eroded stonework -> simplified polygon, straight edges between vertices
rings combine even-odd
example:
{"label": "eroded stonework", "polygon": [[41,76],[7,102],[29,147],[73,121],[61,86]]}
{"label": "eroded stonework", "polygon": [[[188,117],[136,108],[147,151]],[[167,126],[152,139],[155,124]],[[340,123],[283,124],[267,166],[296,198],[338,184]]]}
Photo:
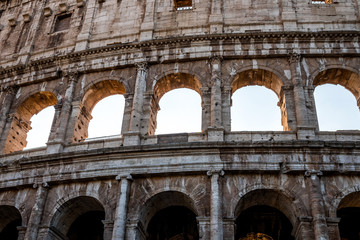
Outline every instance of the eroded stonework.
{"label": "eroded stonework", "polygon": [[[98,239],[164,240],[187,239],[235,240],[265,235],[274,239],[321,240],[358,239],[359,235],[360,197],[360,133],[356,131],[319,132],[314,96],[314,87],[328,83],[342,85],[354,94],[359,106],[360,93],[359,0],[337,0],[330,4],[295,0],[212,0],[198,1],[146,0],[142,1],[124,0],[2,0],[0,4],[0,151],[0,239],[55,240]],[[264,86],[275,92],[279,99],[283,132],[231,132],[231,96],[237,89],[250,85]],[[166,93],[177,88],[188,88],[196,91],[202,98],[202,132],[162,135],[155,135],[160,98]],[[93,107],[102,99],[113,94],[122,94],[126,98],[121,136],[85,141]],[[31,128],[31,117],[48,106],[55,106],[54,118],[46,147],[25,151],[27,133]]]}

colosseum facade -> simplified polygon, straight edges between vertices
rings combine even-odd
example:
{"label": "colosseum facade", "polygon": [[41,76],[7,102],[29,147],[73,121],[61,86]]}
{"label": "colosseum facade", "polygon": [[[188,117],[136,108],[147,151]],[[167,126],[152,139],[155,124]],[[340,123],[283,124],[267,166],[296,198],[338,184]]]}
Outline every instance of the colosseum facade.
{"label": "colosseum facade", "polygon": [[[360,58],[359,33],[360,21],[359,0],[314,1],[310,0],[19,0],[0,0],[0,151],[0,239],[13,240],[125,240],[237,240],[241,239],[306,240],[359,240],[360,194],[360,131],[319,131],[314,95],[315,87],[328,83],[342,85],[352,93],[360,106]],[[283,131],[231,131],[231,95],[238,89],[251,85],[264,86],[277,94]],[[176,88],[191,88],[201,96],[201,132],[155,135],[159,101],[164,94]],[[121,136],[86,141],[92,110],[102,98],[121,93],[125,99]],[[55,113],[46,147],[25,150],[31,117],[49,106],[54,106]]]}

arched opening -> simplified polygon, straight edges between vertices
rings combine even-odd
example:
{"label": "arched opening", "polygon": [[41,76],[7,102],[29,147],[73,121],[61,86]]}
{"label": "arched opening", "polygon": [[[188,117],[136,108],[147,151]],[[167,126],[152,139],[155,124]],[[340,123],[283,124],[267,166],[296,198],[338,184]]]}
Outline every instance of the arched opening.
{"label": "arched opening", "polygon": [[106,136],[120,135],[121,133],[122,124],[125,105],[125,100],[123,95],[118,94],[112,95],[103,99],[96,104],[92,112],[93,117],[89,124],[89,131],[88,129],[89,138],[96,138]]}
{"label": "arched opening", "polygon": [[161,98],[159,103],[160,109],[157,116],[157,125],[156,134],[178,133],[185,132],[201,132],[201,98],[198,93],[193,90],[182,88],[169,91]]}
{"label": "arched opening", "polygon": [[17,240],[18,238],[18,232],[17,227],[21,226],[22,224],[22,220],[21,216],[19,212],[15,207],[10,206],[6,206],[2,205],[4,206],[0,206],[0,239],[13,240]]}
{"label": "arched opening", "polygon": [[359,109],[356,104],[356,100],[354,96],[350,91],[339,85],[325,84],[320,86],[316,87],[314,94],[319,125],[319,129],[323,131],[349,130],[360,129],[360,114]]}
{"label": "arched opening", "polygon": [[[159,102],[162,97],[168,92],[172,90],[181,88],[185,88],[193,90],[199,94],[201,99],[201,91],[200,93],[201,84],[199,80],[194,76],[189,74],[183,73],[173,73],[175,74],[170,74],[164,77],[157,81],[154,87],[154,97],[151,103],[151,111],[150,115],[149,126],[147,134],[152,135],[154,134],[158,124],[157,120],[157,116],[159,109]],[[189,96],[182,96],[176,101],[184,101]],[[177,130],[176,125],[173,131],[178,132],[182,130]],[[200,108],[198,108],[194,111],[200,111]],[[193,106],[195,107],[193,102]],[[168,107],[171,108],[171,106]]]}
{"label": "arched opening", "polygon": [[99,201],[94,198],[82,196],[70,200],[65,203],[57,210],[52,219],[51,223],[50,232],[49,231],[50,237],[57,239],[82,240],[84,239],[91,240],[103,240],[104,228],[102,221],[105,219],[105,212],[103,207]]}
{"label": "arched opening", "polygon": [[359,220],[360,216],[360,192],[356,192],[350,194],[343,199],[340,203],[337,210],[337,215],[340,219],[339,225],[339,229],[341,240],[360,240],[360,224]]}
{"label": "arched opening", "polygon": [[289,240],[294,239],[291,235],[292,227],[291,223],[284,214],[275,208],[263,205],[257,205],[249,208],[242,212],[236,221],[236,234],[235,239],[238,240],[240,239],[243,240],[257,239],[255,238],[250,238],[253,236],[260,235],[264,235],[265,239],[278,240]]}
{"label": "arched opening", "polygon": [[196,218],[195,214],[190,210],[185,207],[179,206],[173,206],[161,210],[152,218],[150,222],[147,230],[148,236],[147,240],[166,240],[170,239],[185,240],[194,240],[199,239],[198,234]]}
{"label": "arched opening", "polygon": [[[81,106],[80,107],[80,111],[75,125],[73,138],[73,142],[81,142],[88,138],[88,133],[90,120],[93,118],[92,113],[94,108],[97,103],[103,99],[109,105],[112,112],[117,112],[117,115],[123,115],[124,111],[124,104],[121,103],[121,97],[113,102],[108,103],[107,97],[114,95],[122,95],[126,93],[126,90],[124,86],[121,82],[114,80],[106,80],[97,83],[91,86],[86,92],[83,97]],[[105,126],[102,123],[102,127],[109,129],[110,135],[119,134],[116,129],[121,129],[122,123],[122,119],[115,119],[115,123],[118,127],[111,129],[111,126]],[[99,134],[95,137],[103,136],[107,136]],[[112,100],[116,99],[116,97],[113,99]],[[111,112],[108,114],[111,115]]]}
{"label": "arched opening", "polygon": [[251,239],[252,236],[260,235],[264,234],[265,240],[267,236],[272,237],[269,239],[278,240],[290,240],[295,238],[291,235],[293,227],[297,220],[297,216],[302,215],[297,211],[303,211],[302,207],[296,206],[298,207],[293,206],[293,200],[282,193],[274,190],[262,189],[249,192],[241,198],[235,209],[234,216],[236,219],[235,240],[244,239]]}
{"label": "arched opening", "polygon": [[232,131],[282,131],[283,127],[281,125],[281,114],[280,109],[277,105],[278,99],[274,92],[261,86],[249,86],[239,89],[233,93],[232,97],[231,120],[231,127]]}
{"label": "arched opening", "polygon": [[[4,153],[9,153],[23,150],[27,145],[27,135],[31,127],[31,123],[30,119],[44,109],[57,103],[57,100],[54,94],[50,92],[39,92],[29,97],[24,101],[20,105],[12,116],[12,121],[9,132],[4,149]],[[53,115],[50,119],[46,119],[45,121],[50,123],[51,126]],[[47,136],[49,135],[50,131],[48,131]]]}
{"label": "arched opening", "polygon": [[[312,85],[316,86],[314,94],[319,125],[320,130],[332,131],[337,130],[347,130],[360,129],[360,115],[358,107],[359,107],[360,95],[360,75],[345,69],[328,69],[319,73],[315,78]],[[333,86],[337,84],[341,86]]]}
{"label": "arched opening", "polygon": [[[247,70],[236,75],[232,83],[232,101],[233,105],[231,111],[231,123],[232,131],[245,130],[292,130],[289,125],[285,97],[282,90],[283,82],[277,75],[267,70],[258,69],[256,70]],[[282,127],[279,126],[281,122]],[[275,93],[276,97],[272,94]]]}
{"label": "arched opening", "polygon": [[144,227],[144,232],[147,232],[148,240],[180,239],[194,239],[194,240],[199,238],[198,227],[196,217],[198,214],[195,209],[193,200],[188,196],[180,192],[172,191],[168,191],[157,194],[147,201],[142,207],[139,217],[141,224],[139,225]]}
{"label": "arched opening", "polygon": [[46,108],[42,110],[37,114],[36,114],[30,119],[31,125],[31,130],[28,132],[27,137],[27,146],[23,149],[29,149],[44,146],[46,146],[51,128],[55,112],[55,108],[52,106]]}

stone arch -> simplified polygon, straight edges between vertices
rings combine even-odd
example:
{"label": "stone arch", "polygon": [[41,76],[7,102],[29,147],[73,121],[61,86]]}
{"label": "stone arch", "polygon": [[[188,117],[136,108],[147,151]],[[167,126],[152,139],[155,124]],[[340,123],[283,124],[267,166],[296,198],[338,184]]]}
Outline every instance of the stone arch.
{"label": "stone arch", "polygon": [[283,215],[285,217],[282,217],[285,222],[289,221],[291,229],[287,229],[288,234],[291,234],[292,230],[297,223],[297,218],[300,216],[297,209],[293,203],[293,199],[288,197],[284,193],[277,190],[271,189],[257,189],[246,193],[246,194],[241,197],[233,211],[234,217],[238,221],[240,216],[247,212],[256,208],[260,208],[256,211],[269,211],[273,214],[277,213],[279,216],[275,217],[278,218]]}
{"label": "stone arch", "polygon": [[18,235],[18,231],[16,227],[21,226],[22,226],[22,218],[21,214],[19,210],[13,206],[9,205],[0,205],[0,239],[16,240]]}
{"label": "stone arch", "polygon": [[231,82],[232,94],[237,90],[243,87],[248,86],[263,86],[273,91],[277,96],[279,100],[278,105],[281,111],[281,122],[284,131],[294,130],[295,128],[294,119],[295,121],[295,116],[294,109],[291,109],[287,106],[292,106],[292,99],[289,94],[284,94],[284,86],[287,86],[288,82],[280,75],[272,70],[268,70],[268,68],[262,68],[256,69],[251,68],[247,69],[244,69],[240,72],[234,76]]}
{"label": "stone arch", "polygon": [[150,221],[154,217],[156,213],[163,209],[173,206],[181,206],[186,208],[193,212],[197,216],[199,216],[199,211],[195,203],[191,197],[186,194],[182,192],[176,191],[164,191],[166,192],[161,192],[154,195],[145,202],[141,208],[139,212],[138,218],[141,224],[144,228],[146,230]]}
{"label": "stone arch", "polygon": [[93,109],[98,102],[106,97],[117,94],[126,94],[126,89],[123,83],[119,81],[115,80],[102,80],[87,86],[84,93],[82,97],[81,103],[79,107],[79,113],[75,124],[73,138],[72,142],[80,142],[85,140],[88,136],[88,129],[89,123],[92,118],[91,113]]}
{"label": "stone arch", "polygon": [[336,217],[340,218],[339,227],[339,232],[341,239],[357,239],[360,234],[360,224],[358,220],[360,216],[360,191],[355,191],[343,197],[337,206],[336,213]]}
{"label": "stone arch", "polygon": [[12,119],[8,135],[6,141],[4,149],[4,153],[9,153],[22,150],[27,144],[26,138],[28,132],[31,128],[31,124],[30,120],[32,116],[38,113],[45,108],[51,106],[55,105],[57,103],[57,99],[53,92],[43,91],[31,95],[24,100],[17,106],[15,112],[11,116]]}
{"label": "stone arch", "polygon": [[350,67],[345,67],[329,66],[329,67],[320,71],[316,71],[312,76],[312,85],[316,87],[325,84],[332,84],[336,85],[338,84],[344,87],[352,93],[356,99],[358,107],[360,107],[360,74],[358,70]]}
{"label": "stone arch", "polygon": [[66,237],[71,229],[73,224],[80,218],[87,214],[92,213],[100,214],[101,220],[105,220],[105,210],[101,202],[97,199],[93,197],[87,196],[78,196],[67,201],[62,204],[55,209],[54,208],[55,212],[52,217],[50,223],[49,233],[50,237],[58,237],[55,239],[67,239]]}
{"label": "stone arch", "polygon": [[162,96],[166,93],[172,90],[179,88],[188,88],[193,90],[197,92],[202,99],[201,89],[202,85],[199,79],[194,75],[189,74],[181,72],[182,73],[172,73],[164,76],[157,81],[156,80],[153,89],[153,97],[151,103],[151,108],[149,124],[148,133],[150,135],[154,135],[157,124],[156,120],[157,116],[157,112],[159,111],[159,102]]}

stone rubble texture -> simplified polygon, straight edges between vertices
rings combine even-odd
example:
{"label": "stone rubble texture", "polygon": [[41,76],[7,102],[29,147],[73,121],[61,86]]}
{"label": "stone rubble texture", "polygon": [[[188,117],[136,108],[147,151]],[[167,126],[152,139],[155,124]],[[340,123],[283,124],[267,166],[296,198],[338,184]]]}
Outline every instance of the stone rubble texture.
{"label": "stone rubble texture", "polygon": [[[130,239],[144,240],[150,219],[160,210],[172,206],[185,206],[197,215],[199,238],[212,240],[235,239],[235,221],[241,212],[252,206],[265,205],[279,209],[293,225],[292,236],[298,240],[340,240],[337,209],[360,206],[360,131],[319,132],[313,88],[326,83],[339,84],[352,91],[360,107],[360,56],[359,38],[360,21],[359,0],[339,0],[329,4],[314,4],[309,0],[192,0],[192,10],[176,11],[172,0],[68,0],[0,0],[0,151],[0,217],[0,232],[18,213],[22,220],[18,239],[63,240],[72,222],[81,214],[90,210],[105,211],[104,240]],[[266,86],[278,95],[283,132],[231,132],[231,94],[238,89],[249,85]],[[154,136],[159,99],[170,90],[183,87],[195,90],[202,97],[202,132]],[[125,105],[121,136],[85,142],[92,109],[98,101],[113,94],[124,94]],[[55,114],[47,147],[24,151],[27,133],[31,127],[30,117],[48,106],[55,106]],[[70,15],[69,23],[62,22],[64,30],[58,31],[57,21]],[[78,205],[77,211],[72,204],[75,200]]]}

